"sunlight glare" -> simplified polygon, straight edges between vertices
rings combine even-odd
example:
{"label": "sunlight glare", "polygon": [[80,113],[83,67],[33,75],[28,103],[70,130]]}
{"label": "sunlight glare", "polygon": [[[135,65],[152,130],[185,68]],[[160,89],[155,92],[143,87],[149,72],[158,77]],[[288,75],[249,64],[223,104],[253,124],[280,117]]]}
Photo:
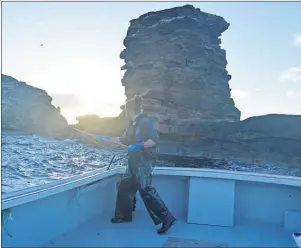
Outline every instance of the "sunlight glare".
{"label": "sunlight glare", "polygon": [[70,124],[75,122],[77,116],[87,114],[96,114],[103,117],[116,116],[121,112],[120,107],[125,101],[124,89],[121,83],[122,71],[121,73],[119,65],[113,68],[102,63],[98,60],[88,59],[68,59],[70,60],[64,59],[51,63],[49,63],[33,72],[30,76],[31,85],[44,89],[50,94],[72,94],[78,97],[79,101],[79,106],[75,106],[67,109],[60,105],[61,112],[66,118]]}

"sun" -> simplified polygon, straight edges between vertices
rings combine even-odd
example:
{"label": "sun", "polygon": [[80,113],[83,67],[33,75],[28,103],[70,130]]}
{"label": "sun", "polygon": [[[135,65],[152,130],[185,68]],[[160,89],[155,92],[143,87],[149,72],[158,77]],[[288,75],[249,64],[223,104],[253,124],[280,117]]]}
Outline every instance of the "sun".
{"label": "sun", "polygon": [[[109,117],[116,116],[121,112],[120,107],[125,101],[124,88],[121,84],[122,73],[120,70],[120,64],[104,63],[101,60],[88,58],[83,58],[79,59],[62,59],[42,66],[32,73],[32,85],[46,90],[54,99],[54,105],[60,106],[61,113],[67,120],[69,124],[73,124],[77,122],[76,117],[81,115],[90,114],[95,114],[104,117]],[[71,95],[75,96],[78,100],[73,106],[63,101],[55,102],[55,96],[58,95],[64,100],[64,96]]]}

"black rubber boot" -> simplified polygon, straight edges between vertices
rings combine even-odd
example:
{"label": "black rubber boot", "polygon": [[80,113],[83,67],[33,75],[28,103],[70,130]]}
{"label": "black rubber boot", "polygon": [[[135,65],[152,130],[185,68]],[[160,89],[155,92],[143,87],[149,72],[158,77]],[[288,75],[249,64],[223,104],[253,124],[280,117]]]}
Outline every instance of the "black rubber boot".
{"label": "black rubber boot", "polygon": [[132,221],[133,205],[133,195],[134,197],[137,190],[135,185],[132,180],[133,179],[127,178],[129,179],[123,179],[120,184],[118,188],[117,198],[116,202],[114,218],[111,219],[111,222],[114,223],[128,222]]}
{"label": "black rubber boot", "polygon": [[169,214],[163,222],[162,225],[162,227],[158,230],[157,231],[158,234],[165,234],[172,226],[173,225],[174,225],[176,220],[175,217],[170,214]]}
{"label": "black rubber boot", "polygon": [[148,211],[152,219],[154,224],[157,225],[161,224],[167,218],[169,214],[169,212],[163,201],[154,187],[151,186],[144,189],[139,189],[141,196]]}
{"label": "black rubber boot", "polygon": [[119,217],[115,217],[111,219],[111,222],[116,224],[121,223],[125,223],[133,221],[131,220],[127,220]]}

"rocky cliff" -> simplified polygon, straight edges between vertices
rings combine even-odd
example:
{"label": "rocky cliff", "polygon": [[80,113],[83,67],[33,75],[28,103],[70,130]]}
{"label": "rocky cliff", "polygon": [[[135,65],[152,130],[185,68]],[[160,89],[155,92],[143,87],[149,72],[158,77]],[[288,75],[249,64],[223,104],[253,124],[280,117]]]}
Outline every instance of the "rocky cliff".
{"label": "rocky cliff", "polygon": [[172,154],[219,159],[229,160],[246,163],[255,164],[268,164],[294,166],[301,167],[301,116],[295,115],[281,115],[271,114],[271,115],[251,117],[243,121],[230,123],[224,122],[207,125],[194,126],[192,130],[196,135],[186,136],[166,134],[161,137],[163,140],[161,148],[161,153]]}
{"label": "rocky cliff", "polygon": [[52,99],[45,91],[28,85],[24,82],[20,82],[9,76],[1,74],[2,86],[1,84],[2,94],[1,104],[2,110],[2,130],[9,130],[18,131],[31,134],[35,134],[59,138],[65,138],[69,136],[69,127],[67,121],[51,103]]}
{"label": "rocky cliff", "polygon": [[96,115],[87,115],[79,116],[75,119],[79,122],[73,126],[76,128],[85,131],[92,134],[103,134],[117,137],[122,135],[126,128],[126,121],[123,111],[119,116],[115,117],[100,117]]}
{"label": "rocky cliff", "polygon": [[228,82],[231,78],[226,69],[227,63],[225,50],[220,47],[221,42],[220,35],[230,26],[222,17],[202,12],[190,5],[184,6],[145,14],[131,21],[124,43],[126,49],[121,52],[120,56],[126,63],[121,69],[126,70],[122,81],[127,99],[131,98],[136,94],[144,95],[144,110],[158,121],[158,128],[161,133],[184,133],[191,131],[182,127],[200,123],[225,122],[240,121],[240,111],[234,106],[234,102],[230,95],[230,90]]}
{"label": "rocky cliff", "polygon": [[230,90],[228,82],[231,78],[226,69],[227,62],[226,53],[220,46],[221,42],[220,36],[230,26],[222,17],[202,12],[190,5],[179,7],[145,14],[131,21],[124,43],[125,48],[120,56],[126,63],[121,69],[126,71],[122,80],[127,99],[132,98],[136,93],[144,96],[144,110],[158,121],[158,129],[161,134],[160,154],[176,154],[190,156],[230,160],[254,164],[275,164],[295,166],[301,166],[301,116],[283,115],[271,115],[252,117],[240,122],[240,113],[230,96]]}

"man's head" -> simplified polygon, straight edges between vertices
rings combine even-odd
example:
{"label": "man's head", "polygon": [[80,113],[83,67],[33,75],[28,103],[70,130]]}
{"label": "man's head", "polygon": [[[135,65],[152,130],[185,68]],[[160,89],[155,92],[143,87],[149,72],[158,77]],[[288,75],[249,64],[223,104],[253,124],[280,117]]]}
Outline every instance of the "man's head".
{"label": "man's head", "polygon": [[141,113],[142,113],[143,98],[139,95],[136,95],[135,97],[127,101],[125,105],[126,116],[132,120]]}

